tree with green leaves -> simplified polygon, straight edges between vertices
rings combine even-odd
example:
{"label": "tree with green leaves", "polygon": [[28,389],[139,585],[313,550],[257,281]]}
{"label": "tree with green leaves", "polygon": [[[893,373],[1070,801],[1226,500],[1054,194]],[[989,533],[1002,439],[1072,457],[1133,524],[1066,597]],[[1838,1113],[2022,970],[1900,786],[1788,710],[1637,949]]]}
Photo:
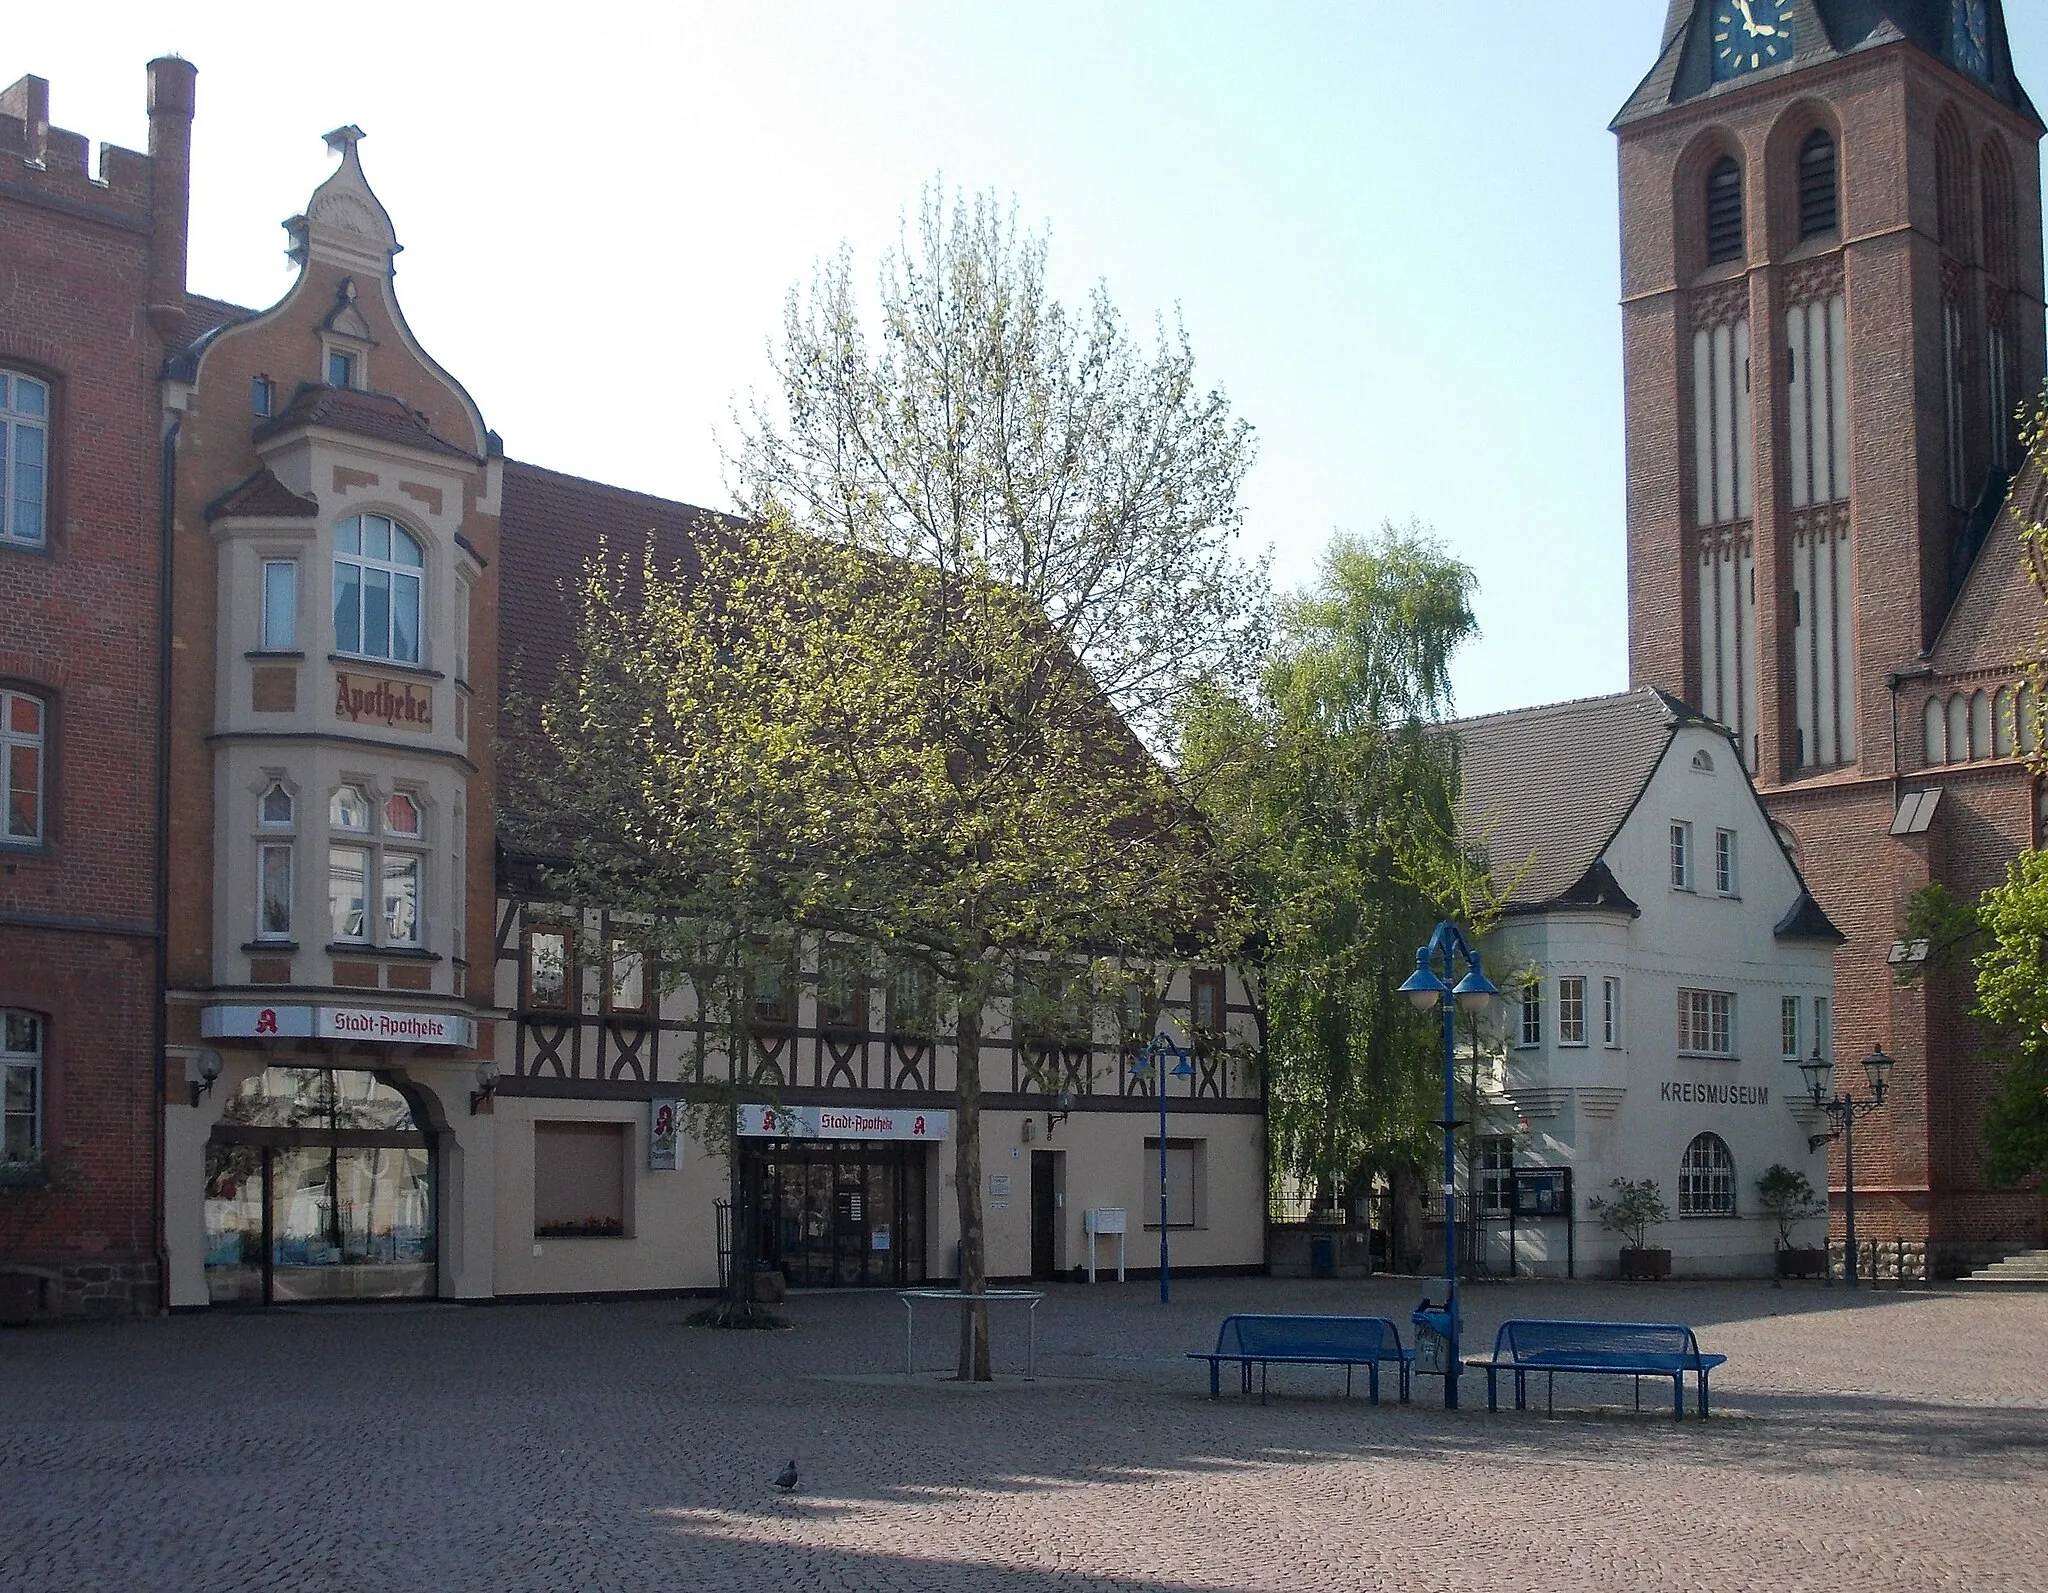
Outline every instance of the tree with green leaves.
{"label": "tree with green leaves", "polygon": [[1897,974],[1903,983],[1960,967],[1973,974],[1975,1000],[1970,1015],[1978,1026],[1982,1054],[2001,1065],[2000,1078],[1986,1113],[1987,1176],[1995,1186],[2009,1186],[2048,1171],[2048,1023],[2048,968],[2044,968],[2043,947],[2048,945],[2048,852],[2028,849],[2011,861],[2004,882],[1985,891],[1974,903],[1958,902],[1940,883],[1921,889],[1909,899],[1905,933],[1910,939],[1927,942],[1927,956],[1919,962],[1901,965]]}
{"label": "tree with green leaves", "polygon": [[[1282,607],[1276,648],[1252,694],[1211,689],[1195,697],[1182,726],[1183,775],[1201,795],[1220,848],[1242,868],[1263,985],[1272,1133],[1279,1166],[1331,1197],[1358,1178],[1384,1174],[1402,1205],[1417,1211],[1440,1112],[1441,1038],[1435,1020],[1419,1016],[1397,990],[1440,917],[1456,917],[1477,937],[1493,920],[1493,898],[1484,874],[1456,838],[1456,743],[1444,727],[1451,710],[1450,661],[1477,630],[1469,603],[1475,577],[1418,526],[1384,526],[1375,537],[1338,535],[1324,554],[1315,585]],[[1403,1247],[1419,1247],[1419,1232],[1406,1232]]]}
{"label": "tree with green leaves", "polygon": [[[1262,645],[1264,578],[1234,550],[1252,439],[1220,393],[1199,386],[1184,335],[1136,344],[1099,288],[1077,315],[1047,293],[1044,247],[989,198],[952,201],[931,189],[904,243],[882,263],[872,335],[844,253],[791,300],[774,360],[779,390],[750,411],[733,459],[743,521],[705,528],[692,570],[612,557],[588,574],[576,658],[540,713],[551,793],[570,841],[555,885],[575,898],[732,923],[780,922],[857,949],[879,972],[909,965],[928,976],[955,1055],[955,1169],[966,1293],[985,1291],[979,1133],[982,1039],[990,1023],[1046,985],[1046,963],[1078,970],[1081,989],[1102,997],[1189,952],[1232,916],[1199,816],[1146,745],[1198,681],[1239,679]],[[959,1376],[989,1377],[986,1306],[962,1311]]]}

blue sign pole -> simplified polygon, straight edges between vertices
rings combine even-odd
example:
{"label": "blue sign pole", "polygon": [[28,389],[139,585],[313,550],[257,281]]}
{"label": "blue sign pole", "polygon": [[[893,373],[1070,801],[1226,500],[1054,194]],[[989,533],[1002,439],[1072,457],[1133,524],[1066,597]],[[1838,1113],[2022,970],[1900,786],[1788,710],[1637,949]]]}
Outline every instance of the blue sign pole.
{"label": "blue sign pole", "polygon": [[1158,1096],[1159,1118],[1160,1302],[1164,1305],[1170,1303],[1170,1273],[1167,1122],[1167,1084],[1169,1075],[1164,1063],[1169,1053],[1178,1059],[1170,1074],[1175,1077],[1192,1077],[1193,1069],[1188,1051],[1175,1045],[1164,1035],[1155,1035],[1139,1065],[1151,1073]]}

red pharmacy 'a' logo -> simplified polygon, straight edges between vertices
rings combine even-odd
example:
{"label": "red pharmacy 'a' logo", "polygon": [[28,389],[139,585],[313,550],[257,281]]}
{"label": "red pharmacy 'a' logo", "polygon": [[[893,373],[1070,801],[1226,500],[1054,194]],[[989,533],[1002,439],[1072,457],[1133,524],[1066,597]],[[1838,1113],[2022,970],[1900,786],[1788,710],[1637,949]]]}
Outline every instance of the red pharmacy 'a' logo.
{"label": "red pharmacy 'a' logo", "polygon": [[274,1035],[278,1033],[278,1021],[275,1009],[265,1008],[259,1011],[254,1032],[259,1035],[269,1034]]}
{"label": "red pharmacy 'a' logo", "polygon": [[915,1117],[912,1129],[913,1136],[922,1136],[927,1133],[925,1116],[920,1115]]}
{"label": "red pharmacy 'a' logo", "polygon": [[775,1114],[772,1109],[764,1109],[762,1117],[762,1127],[764,1131],[772,1131],[777,1127]]}

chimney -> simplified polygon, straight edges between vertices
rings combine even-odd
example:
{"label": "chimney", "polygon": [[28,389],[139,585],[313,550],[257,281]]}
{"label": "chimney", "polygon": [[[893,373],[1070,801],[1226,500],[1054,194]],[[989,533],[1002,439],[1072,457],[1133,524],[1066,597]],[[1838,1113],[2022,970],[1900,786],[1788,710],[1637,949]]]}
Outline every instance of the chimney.
{"label": "chimney", "polygon": [[49,125],[48,81],[28,74],[0,93],[0,115],[23,123],[25,158],[31,166],[40,166],[45,158]]}
{"label": "chimney", "polygon": [[196,68],[180,58],[164,56],[148,63],[149,98],[150,207],[153,230],[146,312],[159,337],[168,339],[176,330],[185,310],[191,128],[195,107]]}

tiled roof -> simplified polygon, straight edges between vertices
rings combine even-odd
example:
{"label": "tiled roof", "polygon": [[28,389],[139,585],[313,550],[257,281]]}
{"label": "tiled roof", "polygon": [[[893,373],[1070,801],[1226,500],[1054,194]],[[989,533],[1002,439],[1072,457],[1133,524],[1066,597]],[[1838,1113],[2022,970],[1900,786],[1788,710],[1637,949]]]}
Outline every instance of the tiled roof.
{"label": "tiled roof", "polygon": [[258,427],[253,436],[258,443],[290,431],[313,427],[321,427],[393,444],[468,460],[476,458],[468,450],[433,434],[423,416],[409,409],[393,395],[302,382],[284,411]]}
{"label": "tiled roof", "polygon": [[319,514],[316,500],[293,493],[267,468],[261,468],[226,491],[208,505],[204,515],[208,521],[230,516],[274,518],[310,518]]}
{"label": "tiled roof", "polygon": [[1571,701],[1459,721],[1451,727],[1461,739],[1460,827],[1468,840],[1483,847],[1498,882],[1515,881],[1507,902],[1511,911],[1561,903],[1635,908],[1599,860],[1654,773],[1679,724],[1705,722],[1683,705],[1650,687],[1625,693]]}
{"label": "tiled roof", "polygon": [[1848,938],[1831,921],[1808,891],[1802,886],[1798,898],[1773,930],[1778,939],[1805,939],[1826,941],[1839,944]]}

